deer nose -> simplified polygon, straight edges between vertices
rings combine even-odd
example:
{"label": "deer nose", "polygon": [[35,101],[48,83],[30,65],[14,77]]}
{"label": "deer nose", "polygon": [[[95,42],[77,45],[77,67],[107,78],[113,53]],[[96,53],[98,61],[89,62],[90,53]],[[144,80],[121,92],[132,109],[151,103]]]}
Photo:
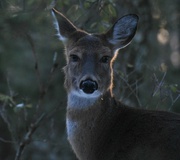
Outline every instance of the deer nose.
{"label": "deer nose", "polygon": [[82,89],[84,93],[88,94],[92,94],[94,91],[98,89],[98,85],[97,82],[90,79],[89,79],[82,81],[80,84],[80,89]]}

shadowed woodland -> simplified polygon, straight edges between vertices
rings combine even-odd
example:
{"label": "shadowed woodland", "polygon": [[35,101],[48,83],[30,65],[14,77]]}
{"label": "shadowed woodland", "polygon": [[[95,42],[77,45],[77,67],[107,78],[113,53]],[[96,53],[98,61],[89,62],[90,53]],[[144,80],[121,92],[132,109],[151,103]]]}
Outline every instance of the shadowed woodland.
{"label": "shadowed woodland", "polygon": [[[66,102],[66,92],[63,86],[64,76],[62,69],[65,64],[64,49],[62,43],[57,39],[56,32],[53,26],[50,11],[53,2],[50,0],[45,1],[41,0],[37,1],[33,0],[1,0],[0,3],[0,159],[5,160],[76,160],[68,142],[66,136],[65,122]],[[60,0],[56,2],[55,8],[61,12],[73,22],[76,26],[89,32],[101,33],[107,31],[117,19],[126,14],[135,13],[140,17],[137,34],[130,45],[120,51],[114,65],[115,74],[114,93],[117,99],[133,107],[138,107],[157,110],[167,110],[180,113],[180,0],[145,0],[83,0],[70,0],[62,1]]]}

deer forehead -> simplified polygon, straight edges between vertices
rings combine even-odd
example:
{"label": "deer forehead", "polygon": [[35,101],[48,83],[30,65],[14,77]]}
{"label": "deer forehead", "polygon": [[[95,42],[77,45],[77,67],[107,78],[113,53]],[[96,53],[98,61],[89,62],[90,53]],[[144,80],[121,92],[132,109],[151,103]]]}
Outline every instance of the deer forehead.
{"label": "deer forehead", "polygon": [[76,41],[71,43],[67,49],[67,54],[70,55],[74,54],[78,55],[78,56],[83,58],[85,56],[90,56],[100,57],[106,55],[106,56],[110,56],[112,55],[111,51],[109,47],[104,45],[100,38],[97,37],[93,35],[87,35],[82,37]]}

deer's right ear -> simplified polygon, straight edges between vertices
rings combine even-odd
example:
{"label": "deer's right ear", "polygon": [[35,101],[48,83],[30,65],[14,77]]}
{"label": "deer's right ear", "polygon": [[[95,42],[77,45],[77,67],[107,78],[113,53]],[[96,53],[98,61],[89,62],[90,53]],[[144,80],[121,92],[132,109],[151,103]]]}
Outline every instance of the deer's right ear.
{"label": "deer's right ear", "polygon": [[75,32],[77,30],[75,26],[61,13],[57,11],[54,9],[52,9],[51,13],[53,18],[53,22],[56,30],[57,30],[57,35],[59,39],[59,40],[63,41],[64,45],[66,43],[71,34]]}
{"label": "deer's right ear", "polygon": [[125,47],[130,43],[135,34],[137,29],[138,17],[138,16],[134,14],[130,14],[125,16],[124,16],[118,20],[106,34],[107,41],[113,46],[113,50],[115,51]]}

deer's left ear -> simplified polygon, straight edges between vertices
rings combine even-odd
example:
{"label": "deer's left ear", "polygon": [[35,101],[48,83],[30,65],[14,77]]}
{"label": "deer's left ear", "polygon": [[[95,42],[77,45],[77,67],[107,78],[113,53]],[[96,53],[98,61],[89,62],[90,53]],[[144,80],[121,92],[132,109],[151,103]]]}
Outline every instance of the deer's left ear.
{"label": "deer's left ear", "polygon": [[124,16],[118,20],[106,34],[107,41],[113,46],[114,51],[125,47],[130,43],[136,32],[137,28],[138,19],[139,19],[137,15],[133,14],[129,14],[129,15]]}

